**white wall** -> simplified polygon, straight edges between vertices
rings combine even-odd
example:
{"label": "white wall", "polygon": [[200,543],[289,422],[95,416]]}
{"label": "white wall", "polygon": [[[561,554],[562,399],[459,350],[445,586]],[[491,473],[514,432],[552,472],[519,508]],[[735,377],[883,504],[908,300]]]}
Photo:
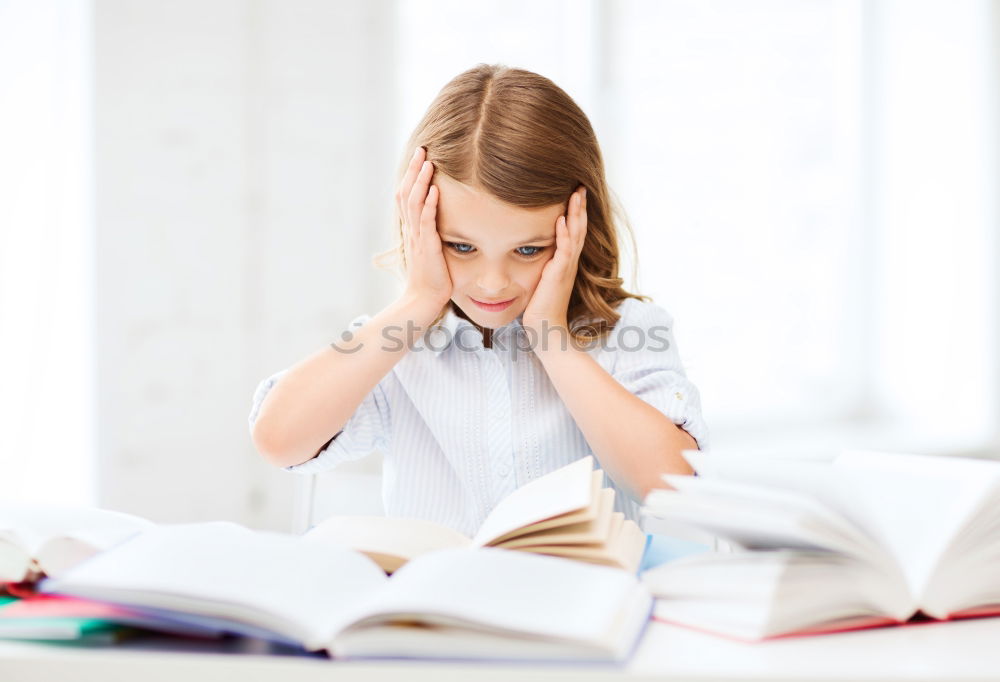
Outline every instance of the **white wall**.
{"label": "white wall", "polygon": [[[978,0],[953,5],[942,0],[830,0],[801,9],[791,0],[768,3],[601,0],[529,3],[246,1],[20,0],[0,8],[0,131],[0,188],[0,359],[7,388],[0,403],[0,498],[89,502],[89,472],[98,471],[99,503],[162,520],[229,518],[258,527],[290,528],[293,487],[304,479],[267,467],[253,451],[245,423],[252,391],[262,378],[320,348],[359,312],[374,312],[389,299],[397,283],[370,266],[367,256],[387,245],[393,173],[400,144],[441,84],[477,61],[499,61],[534,69],[567,88],[593,118],[609,161],[609,179],[628,209],[645,255],[639,273],[657,275],[640,287],[676,313],[684,363],[701,389],[714,445],[802,451],[823,444],[995,454],[981,435],[955,417],[972,417],[996,434],[1000,375],[998,295],[1000,139],[997,135],[1000,3]],[[798,45],[813,44],[822,74],[828,42],[802,41],[791,18],[850,38],[834,41],[841,109],[864,109],[861,125],[834,148],[867,159],[815,185],[822,193],[797,192],[796,172],[778,185],[827,227],[764,270],[759,258],[720,260],[720,244],[740,244],[751,216],[738,201],[750,171],[774,183],[770,149],[754,128],[735,136],[728,117],[714,122],[701,112],[714,110],[746,120],[746,110],[716,96],[762,88],[824,117],[832,108],[775,75],[804,65],[762,31],[747,30],[747,15]],[[728,291],[745,298],[775,279],[796,285],[825,271],[838,296],[812,299],[823,314],[860,297],[872,300],[858,319],[825,341],[825,356],[789,332],[766,363],[744,362],[746,335],[775,335],[774,323],[739,324]],[[863,393],[916,415],[894,431],[801,427],[762,418],[764,409],[787,422],[787,401],[775,400],[774,368],[798,380],[803,364],[845,349],[863,359],[796,399],[811,412],[864,379]],[[840,288],[843,267],[804,269],[849,222],[859,229],[848,258],[870,274]],[[864,188],[859,218],[832,219],[821,200],[837,178]],[[728,154],[733,139],[749,146],[743,173],[717,173],[710,145]],[[322,508],[343,511],[349,495],[373,502],[365,487],[341,478]],[[656,254],[680,253],[685,268],[673,282],[648,266]],[[824,318],[786,306],[776,312],[815,328]],[[775,138],[791,151],[814,148],[782,127]],[[670,206],[645,183],[674,185]],[[734,217],[705,223],[706,210],[720,205]],[[91,212],[87,165],[93,156],[96,208]],[[769,69],[744,56],[755,51],[778,65]],[[89,263],[90,223],[94,223],[96,263]],[[659,116],[656,97],[681,119]],[[93,346],[100,362],[92,373],[86,359]],[[861,238],[882,240],[878,249],[860,248]],[[97,439],[90,438],[91,414],[99,415]],[[89,375],[95,377],[97,399],[88,400]],[[806,221],[791,215],[793,237]],[[375,458],[345,468],[373,469]],[[686,141],[694,153],[681,155],[677,140]],[[656,142],[629,147],[629,136]],[[96,300],[96,333],[88,330]],[[878,283],[879,263],[892,265]]]}
{"label": "white wall", "polygon": [[94,353],[92,265],[91,51],[90,4],[84,0],[36,0],[18,3],[0,0],[0,377],[0,501],[94,505],[96,498],[94,406],[92,396],[95,379],[92,360]]}
{"label": "white wall", "polygon": [[99,504],[165,521],[226,518],[262,528],[286,528],[291,524],[294,477],[265,464],[254,452],[246,427],[251,395],[258,381],[329,342],[356,315],[384,302],[395,283],[357,255],[376,252],[387,244],[396,151],[384,133],[392,119],[392,3],[259,0],[144,2],[96,0],[95,15],[98,412]]}

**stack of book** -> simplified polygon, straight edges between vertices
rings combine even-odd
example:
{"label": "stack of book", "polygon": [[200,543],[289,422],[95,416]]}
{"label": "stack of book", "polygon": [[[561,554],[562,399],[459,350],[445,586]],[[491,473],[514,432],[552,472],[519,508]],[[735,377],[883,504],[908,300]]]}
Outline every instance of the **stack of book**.
{"label": "stack of book", "polygon": [[673,561],[645,572],[642,578],[656,598],[654,618],[749,641],[792,635],[828,632],[892,624],[1000,614],[1000,577],[995,563],[1000,557],[1000,462],[956,457],[928,456],[856,450],[844,452],[831,462],[756,457],[694,451],[683,452],[699,477],[664,476],[671,489],[653,490],[644,501],[647,530],[708,533],[731,543],[737,551],[705,553]]}
{"label": "stack of book", "polygon": [[589,456],[519,488],[494,509],[473,539],[425,521],[361,517],[332,517],[301,535],[254,530],[227,521],[157,524],[110,512],[100,533],[95,521],[77,525],[66,511],[45,510],[33,523],[31,510],[0,507],[0,582],[35,585],[38,594],[71,598],[120,610],[102,612],[106,620],[181,633],[225,633],[263,638],[340,658],[390,657],[523,660],[622,661],[627,658],[647,624],[653,599],[635,574],[645,545],[645,534],[613,508],[613,491],[600,487],[601,474]]}
{"label": "stack of book", "polygon": [[194,637],[201,639],[215,639],[223,635],[221,631],[170,623],[127,608],[84,599],[54,595],[26,594],[22,596],[0,596],[0,639],[18,639],[56,641],[72,640],[89,644],[105,644],[116,643],[146,631],[166,632],[174,636]]}

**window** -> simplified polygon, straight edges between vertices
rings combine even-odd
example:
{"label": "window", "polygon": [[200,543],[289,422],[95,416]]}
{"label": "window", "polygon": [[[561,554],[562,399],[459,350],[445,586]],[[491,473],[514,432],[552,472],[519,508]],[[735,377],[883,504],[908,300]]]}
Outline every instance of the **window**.
{"label": "window", "polygon": [[535,70],[559,83],[589,114],[602,144],[611,184],[628,213],[640,247],[638,291],[649,294],[676,317],[679,348],[692,379],[698,384],[716,447],[760,446],[770,448],[859,444],[898,449],[982,447],[995,434],[1000,405],[997,396],[997,258],[990,189],[997,185],[996,103],[988,99],[998,78],[990,55],[996,21],[986,0],[956,5],[938,0],[869,3],[859,0],[681,1],[595,0],[589,3],[531,3],[532,22],[523,22],[527,3],[400,3],[400,145],[442,84],[473,63],[494,61]]}
{"label": "window", "polygon": [[0,131],[0,186],[5,188],[0,215],[0,353],[4,386],[0,394],[0,463],[0,499],[10,502],[95,504],[95,430],[92,331],[90,189],[90,68],[89,3],[51,1],[0,4],[0,109],[5,123]]}

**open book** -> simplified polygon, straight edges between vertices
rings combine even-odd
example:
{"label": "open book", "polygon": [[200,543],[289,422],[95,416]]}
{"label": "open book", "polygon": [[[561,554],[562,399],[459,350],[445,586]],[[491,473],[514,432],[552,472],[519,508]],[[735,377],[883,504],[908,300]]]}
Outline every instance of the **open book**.
{"label": "open book", "polygon": [[65,572],[60,578],[44,578],[37,587],[41,593],[69,595],[118,605],[172,622],[265,638],[348,658],[391,657],[481,659],[622,661],[628,656],[648,622],[652,599],[636,575],[618,569],[498,548],[448,549],[424,553],[387,577],[383,569],[362,553],[337,545],[290,534],[252,530],[229,521],[166,525],[145,531]]}
{"label": "open book", "polygon": [[329,517],[306,532],[304,537],[348,546],[369,556],[387,572],[391,573],[413,558],[429,551],[450,548],[491,546],[576,559],[587,562],[617,567],[635,573],[645,548],[646,537],[635,522],[624,518],[623,513],[613,511],[614,490],[601,487],[602,473],[593,469],[593,456],[587,456],[524,485],[503,499],[485,519],[475,537],[469,538],[445,526],[424,520],[385,517],[339,516]]}
{"label": "open book", "polygon": [[154,522],[129,514],[100,508],[11,505],[0,505],[0,583],[33,582],[44,575],[57,576],[73,565],[128,538],[141,530],[153,527]]}
{"label": "open book", "polygon": [[924,619],[947,619],[1000,613],[1000,575],[995,568],[1000,557],[1000,462],[956,457],[926,456],[855,450],[842,452],[833,462],[799,461],[687,451],[683,453],[699,477],[664,476],[675,489],[650,491],[642,511],[652,529],[668,533],[671,528],[698,529],[735,543],[739,549],[732,553],[708,553],[677,560],[643,573],[643,579],[657,598],[654,617],[747,640],[865,627]]}

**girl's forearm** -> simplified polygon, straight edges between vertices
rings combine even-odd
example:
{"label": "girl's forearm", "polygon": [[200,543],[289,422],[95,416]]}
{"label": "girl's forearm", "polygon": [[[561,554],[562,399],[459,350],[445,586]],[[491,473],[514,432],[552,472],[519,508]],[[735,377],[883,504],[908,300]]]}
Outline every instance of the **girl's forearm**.
{"label": "girl's forearm", "polygon": [[697,449],[697,441],[663,413],[630,392],[616,380],[587,353],[560,339],[557,331],[548,342],[539,346],[536,352],[555,388],[607,474],[636,500],[641,502],[651,489],[668,487],[661,478],[663,473],[690,474],[694,472],[680,454],[683,449]]}
{"label": "girl's forearm", "polygon": [[262,403],[252,433],[253,442],[260,453],[277,466],[291,466],[309,460],[345,425],[364,399],[422,335],[441,309],[414,297],[405,295],[392,303],[362,326],[352,331],[348,340],[340,338],[291,367],[272,388]]}

